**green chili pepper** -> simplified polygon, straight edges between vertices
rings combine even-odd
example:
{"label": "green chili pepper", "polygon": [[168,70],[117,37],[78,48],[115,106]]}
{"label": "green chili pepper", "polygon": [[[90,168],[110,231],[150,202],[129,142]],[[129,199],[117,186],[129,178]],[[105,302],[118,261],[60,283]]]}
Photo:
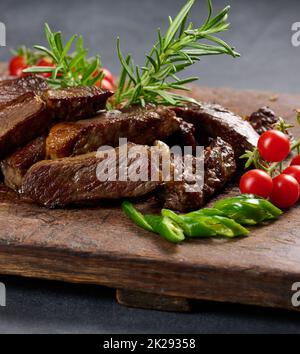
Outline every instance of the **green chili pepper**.
{"label": "green chili pepper", "polygon": [[164,216],[150,215],[145,215],[145,220],[146,218],[147,223],[149,223],[154,231],[169,241],[173,243],[178,243],[184,240],[185,238],[182,228],[173,220],[168,217]]}
{"label": "green chili pepper", "polygon": [[278,217],[282,214],[282,211],[276,207],[267,200],[250,195],[241,195],[236,197],[224,199],[219,201],[214,204],[214,208],[215,208],[225,213],[227,217],[231,218],[243,225],[255,225],[261,223],[265,221],[272,220]]}
{"label": "green chili pepper", "polygon": [[243,236],[248,234],[248,230],[233,220],[226,218],[228,217],[220,216],[225,214],[217,210],[211,209],[204,209],[194,212],[187,214],[177,214],[172,211],[167,209],[163,209],[161,214],[170,217],[179,224],[183,229],[186,235],[190,237],[210,237],[219,236],[232,237]]}
{"label": "green chili pepper", "polygon": [[217,209],[213,208],[205,208],[185,214],[188,217],[206,216],[222,216],[226,217],[226,215],[221,211]]}
{"label": "green chili pepper", "polygon": [[122,209],[124,212],[135,224],[148,231],[154,232],[154,231],[150,225],[146,220],[142,213],[137,210],[133,205],[133,204],[128,201],[124,201],[122,204]]}
{"label": "green chili pepper", "polygon": [[168,217],[173,220],[178,224],[179,224],[184,231],[185,234],[190,237],[205,237],[216,236],[216,232],[202,220],[199,220],[196,218],[189,217],[185,215],[176,214],[176,213],[170,210],[166,209],[162,209],[162,215]]}

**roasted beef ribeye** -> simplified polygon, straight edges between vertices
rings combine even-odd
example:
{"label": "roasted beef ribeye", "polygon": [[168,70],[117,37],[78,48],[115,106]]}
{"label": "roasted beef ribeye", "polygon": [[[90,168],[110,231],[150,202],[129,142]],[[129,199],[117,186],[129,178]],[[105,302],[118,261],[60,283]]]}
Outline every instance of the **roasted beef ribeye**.
{"label": "roasted beef ribeye", "polygon": [[150,145],[156,140],[161,140],[166,138],[177,132],[184,134],[184,137],[191,133],[192,127],[186,127],[181,119],[177,118],[174,112],[166,107],[158,106],[148,106],[145,108],[133,108],[123,111],[113,111],[103,112],[94,118],[73,122],[67,122],[58,124],[52,127],[48,136],[46,146],[47,154],[47,158],[52,159],[77,155],[95,151],[101,146],[106,145],[114,147],[118,146],[120,138],[126,138],[130,142],[138,144]]}
{"label": "roasted beef ribeye", "polygon": [[250,123],[221,106],[216,104],[202,104],[200,105],[191,105],[183,107],[175,107],[174,110],[178,116],[195,125],[196,133],[196,137],[207,136],[214,138],[220,137],[232,146],[236,154],[236,160],[247,150],[252,150],[257,144],[259,136],[250,124]]}
{"label": "roasted beef ribeye", "polygon": [[[24,177],[20,191],[23,196],[41,205],[51,208],[81,203],[87,201],[98,201],[104,199],[117,199],[142,196],[154,190],[162,183],[162,179],[159,164],[157,167],[157,171],[159,178],[155,181],[139,179],[135,181],[131,179],[127,180],[121,180],[119,172],[121,167],[127,172],[144,169],[149,176],[152,172],[150,146],[143,146],[146,155],[140,160],[138,154],[131,157],[121,152],[122,147],[114,149],[107,149],[106,153],[114,155],[117,160],[110,162],[105,154],[101,156],[94,152],[74,157],[64,158],[53,160],[45,160],[37,163],[30,168]],[[99,171],[103,162],[103,170],[105,179],[106,177],[106,171],[110,176],[113,170],[116,174],[114,180],[108,179],[102,181],[99,177]],[[130,144],[129,147],[133,147],[137,149],[143,148],[139,145]],[[115,170],[113,166],[116,161]]]}
{"label": "roasted beef ribeye", "polygon": [[54,123],[55,119],[72,120],[77,120],[84,117],[94,115],[99,110],[105,108],[106,101],[112,94],[111,92],[102,90],[96,87],[73,88],[62,90],[49,90],[45,82],[42,78],[32,76],[0,82],[0,159],[13,152],[16,148],[20,147],[37,137],[45,133],[50,127]]}
{"label": "roasted beef ribeye", "polygon": [[47,106],[53,114],[55,120],[64,121],[74,121],[94,116],[99,110],[105,109],[107,99],[114,94],[110,91],[103,91],[94,85],[93,87],[72,87],[64,89],[50,90],[43,92],[42,99],[46,102]]}

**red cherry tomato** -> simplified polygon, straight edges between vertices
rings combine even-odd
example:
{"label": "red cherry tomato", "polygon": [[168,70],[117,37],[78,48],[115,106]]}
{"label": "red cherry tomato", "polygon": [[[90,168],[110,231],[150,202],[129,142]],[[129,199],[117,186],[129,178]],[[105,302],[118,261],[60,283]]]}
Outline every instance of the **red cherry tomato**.
{"label": "red cherry tomato", "polygon": [[28,67],[27,66],[25,60],[26,59],[22,56],[16,56],[12,57],[9,63],[9,74],[12,76],[22,76],[22,70],[23,70]]}
{"label": "red cherry tomato", "polygon": [[273,184],[272,178],[265,172],[261,170],[257,169],[255,169],[247,172],[241,177],[240,184],[240,190],[242,194],[253,194],[264,198],[268,198],[272,192]]}
{"label": "red cherry tomato", "polygon": [[107,90],[112,91],[114,88],[113,84],[109,81],[104,78],[104,79],[102,80],[101,87],[103,90]]}
{"label": "red cherry tomato", "polygon": [[300,186],[300,166],[296,165],[292,165],[294,166],[290,166],[286,168],[283,172],[283,174],[289,175],[293,177],[298,181],[298,182]]}
{"label": "red cherry tomato", "polygon": [[298,156],[295,156],[292,160],[290,164],[291,166],[296,165],[300,165],[300,155],[296,155]]}
{"label": "red cherry tomato", "polygon": [[287,157],[290,152],[290,142],[287,136],[283,133],[279,131],[275,130],[271,130],[262,134],[258,142],[258,148],[259,152],[263,159],[270,162],[278,162],[283,160]]}
{"label": "red cherry tomato", "polygon": [[273,189],[271,194],[270,199],[276,206],[283,209],[288,208],[294,205],[298,201],[300,194],[300,189],[299,184],[295,178],[289,175],[285,174],[281,174],[273,179]]}
{"label": "red cherry tomato", "polygon": [[[55,66],[50,60],[45,58],[41,58],[37,63],[36,65],[38,66],[49,67],[53,67]],[[51,77],[51,73],[41,73],[41,75],[47,78],[47,77]]]}
{"label": "red cherry tomato", "polygon": [[[102,82],[102,88],[108,90],[113,90],[114,88],[114,78],[112,74],[109,70],[105,68],[103,68],[99,69],[103,72],[104,76]],[[94,77],[98,75],[99,71],[100,70],[96,70],[93,75]],[[96,86],[100,86],[100,83],[98,82],[97,81]]]}
{"label": "red cherry tomato", "polygon": [[101,72],[102,71],[104,75],[104,79],[108,80],[113,86],[114,84],[114,78],[112,74],[109,70],[105,68],[101,68]]}

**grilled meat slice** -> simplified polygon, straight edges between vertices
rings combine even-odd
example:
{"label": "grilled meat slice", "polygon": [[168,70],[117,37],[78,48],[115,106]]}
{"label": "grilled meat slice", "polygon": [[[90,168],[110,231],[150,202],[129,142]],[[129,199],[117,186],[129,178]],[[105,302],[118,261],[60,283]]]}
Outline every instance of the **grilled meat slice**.
{"label": "grilled meat slice", "polygon": [[13,79],[9,79],[0,81],[0,109],[1,109],[10,104],[19,97],[25,93],[32,92],[36,94],[40,94],[42,92],[48,90],[48,85],[46,81],[42,78],[38,76],[34,75],[30,75],[24,77]]}
{"label": "grilled meat slice", "polygon": [[96,87],[84,87],[70,88],[62,90],[49,90],[45,80],[37,76],[27,76],[27,77],[9,80],[4,80],[0,82],[0,158],[5,157],[19,147],[25,144],[46,132],[53,124],[53,117],[65,120],[75,120],[93,115],[100,109],[104,108],[108,97],[113,94],[107,91],[105,92]]}
{"label": "grilled meat slice", "polygon": [[45,148],[46,138],[43,136],[37,138],[30,142],[25,146],[18,149],[11,155],[1,162],[1,169],[4,177],[4,181],[7,186],[17,191],[18,191],[22,183],[23,178],[27,171],[31,166],[37,162],[45,159]]}
{"label": "grilled meat slice", "polygon": [[[48,158],[52,159],[77,155],[95,151],[100,147],[104,145],[115,147],[119,145],[119,138],[127,138],[128,141],[138,144],[151,144],[157,139],[161,140],[181,130],[182,120],[177,118],[173,111],[165,107],[160,107],[149,106],[145,109],[133,108],[124,112],[116,111],[103,112],[93,119],[82,120],[77,122],[70,122],[60,123],[52,127],[47,138],[46,149]],[[185,127],[185,134],[188,135],[188,129]]]}
{"label": "grilled meat slice", "polygon": [[262,134],[267,131],[273,129],[276,124],[279,123],[279,117],[275,115],[274,111],[273,111],[268,107],[263,107],[256,111],[256,112],[252,113],[248,119],[253,128],[257,131],[257,133],[261,135]]}
{"label": "grilled meat slice", "polygon": [[203,104],[199,106],[191,105],[184,107],[175,107],[174,109],[177,115],[195,126],[196,130],[196,138],[200,140],[203,136],[207,135],[213,138],[220,137],[232,146],[236,155],[236,159],[246,151],[244,150],[252,150],[257,144],[259,136],[250,124],[250,123],[219,105],[213,104]]}
{"label": "grilled meat slice", "polygon": [[32,92],[28,92],[17,98],[0,111],[0,158],[3,158],[12,152],[17,148],[25,144],[38,136],[42,135],[50,126],[52,123],[52,117],[44,102]]}
{"label": "grilled meat slice", "polygon": [[[204,156],[204,183],[201,191],[193,191],[193,184],[191,184],[192,178],[185,175],[186,178],[182,181],[175,181],[166,183],[160,188],[159,199],[164,202],[164,207],[167,208],[183,212],[200,208],[211,198],[213,194],[222,188],[232,177],[236,171],[236,166],[234,152],[231,146],[220,138],[218,138],[212,141],[210,146],[205,149]],[[194,165],[197,159],[202,157],[194,157]],[[175,169],[180,167],[175,165]]]}
{"label": "grilled meat slice", "polygon": [[114,94],[110,91],[103,91],[94,85],[93,87],[78,87],[55,90],[48,90],[43,93],[42,97],[45,101],[49,109],[51,109],[56,120],[73,121],[93,116],[100,110],[105,108],[107,99]]}
{"label": "grilled meat slice", "polygon": [[[131,176],[136,171],[146,171],[148,176],[153,173],[153,166],[151,166],[151,156],[150,147],[147,146],[135,145],[137,154],[128,155],[122,151],[122,147],[115,149],[112,148],[107,150],[100,156],[96,153],[90,153],[74,157],[65,158],[54,160],[46,160],[38,162],[29,169],[25,176],[20,190],[21,195],[49,208],[61,207],[86,201],[96,201],[104,199],[116,199],[128,197],[136,197],[145,195],[154,190],[158,185],[162,183],[160,177],[155,181],[147,181],[142,175],[138,175],[136,179],[130,178],[128,179],[120,176],[120,170],[127,172]],[[157,166],[157,172],[161,177],[160,166]],[[146,153],[141,156],[139,155],[141,148]],[[109,156],[115,156],[116,160],[110,160]]]}
{"label": "grilled meat slice", "polygon": [[25,93],[32,92],[39,96],[44,100],[56,119],[66,121],[73,121],[88,117],[95,115],[98,111],[105,108],[107,99],[114,94],[110,91],[103,91],[99,88],[95,86],[91,87],[74,87],[55,90],[49,89],[48,85],[45,79],[36,75],[31,75],[20,78],[12,79],[0,81],[0,109],[8,105],[13,101]]}

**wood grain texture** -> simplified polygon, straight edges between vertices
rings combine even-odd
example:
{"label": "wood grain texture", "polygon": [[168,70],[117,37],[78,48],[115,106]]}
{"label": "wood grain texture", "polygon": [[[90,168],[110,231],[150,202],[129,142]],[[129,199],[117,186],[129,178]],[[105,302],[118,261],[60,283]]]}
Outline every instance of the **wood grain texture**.
{"label": "wood grain texture", "polygon": [[[284,308],[294,310],[291,303],[291,287],[293,283],[300,280],[300,208],[296,207],[288,212],[274,224],[259,228],[254,228],[248,238],[232,240],[215,239],[211,240],[192,240],[179,245],[174,245],[133,225],[123,214],[118,203],[78,209],[49,210],[19,201],[14,193],[2,185],[0,192],[0,273],[59,280],[70,282],[99,284],[116,288],[183,298],[212,300]],[[300,96],[278,95],[249,91],[238,91],[223,89],[194,88],[193,96],[205,101],[214,101],[222,104],[240,114],[246,115],[263,105],[269,105],[281,115],[291,121],[295,119],[295,110],[300,104]],[[139,208],[144,211],[156,211],[159,207],[153,199],[139,203]],[[228,188],[223,195],[235,193],[234,188]],[[296,133],[300,135],[299,128]]]}
{"label": "wood grain texture", "polygon": [[131,307],[148,309],[165,311],[178,312],[190,312],[193,310],[192,301],[188,299],[174,296],[169,296],[158,294],[146,293],[146,292],[123,289],[117,289],[116,294],[116,298],[119,304]]}

